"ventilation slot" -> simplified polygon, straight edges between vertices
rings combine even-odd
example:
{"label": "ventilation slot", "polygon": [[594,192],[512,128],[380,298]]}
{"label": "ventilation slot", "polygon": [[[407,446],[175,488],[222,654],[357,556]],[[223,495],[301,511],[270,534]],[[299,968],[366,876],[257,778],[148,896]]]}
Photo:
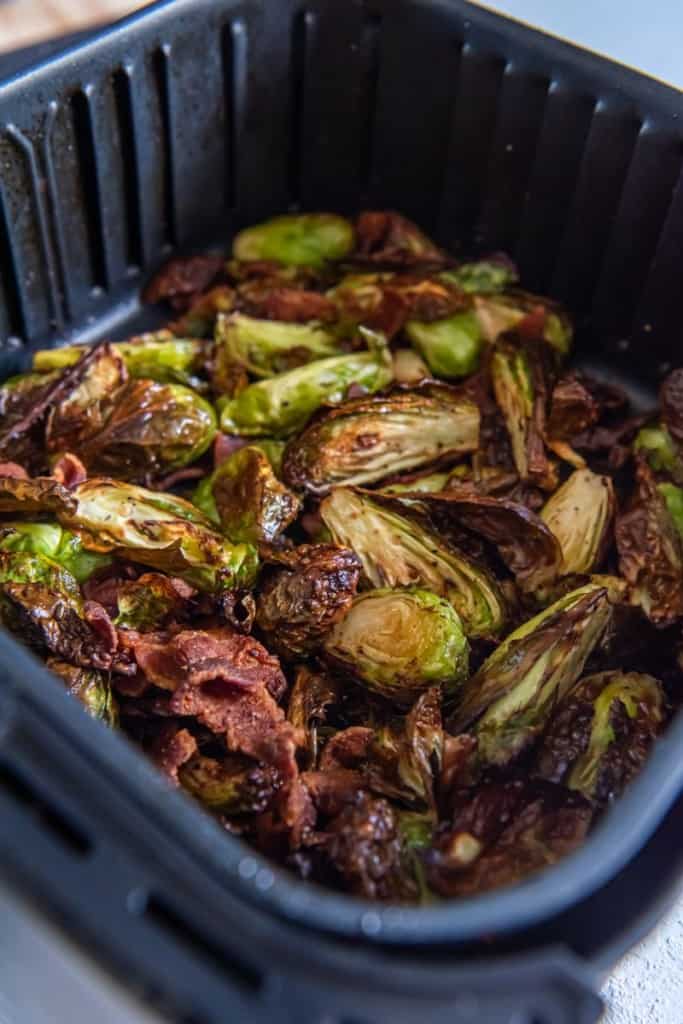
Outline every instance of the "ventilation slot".
{"label": "ventilation slot", "polygon": [[145,909],[145,916],[193,954],[197,954],[211,962],[224,973],[228,973],[233,981],[243,992],[254,994],[261,990],[263,983],[263,976],[248,964],[236,960],[233,952],[227,953],[200,934],[183,918],[164,901],[156,896],[150,896]]}
{"label": "ventilation slot", "polygon": [[87,236],[93,287],[106,288],[107,284],[104,237],[97,174],[93,129],[88,99],[84,93],[79,91],[72,96],[71,107],[81,188],[85,207],[85,215]]}
{"label": "ventilation slot", "polygon": [[9,336],[26,338],[26,328],[18,281],[18,277],[8,229],[4,206],[0,195],[0,296],[4,296],[5,308],[4,312]]}
{"label": "ventilation slot", "polygon": [[225,166],[226,170],[225,203],[227,210],[234,210],[238,204],[238,177],[237,158],[242,121],[246,100],[247,39],[244,23],[238,20],[230,23],[223,29],[221,43],[223,81],[224,95],[224,107],[227,121],[224,132],[225,144]]}
{"label": "ventilation slot", "polygon": [[169,76],[169,49],[163,46],[152,54],[152,68],[159,101],[161,136],[162,186],[163,192],[163,235],[165,243],[170,246],[175,246],[177,238],[175,208],[174,162],[173,153],[173,138]]}
{"label": "ventilation slot", "polygon": [[302,155],[305,111],[304,106],[308,54],[311,43],[310,37],[315,27],[315,15],[309,11],[300,11],[292,21],[291,40],[290,89],[290,123],[288,165],[287,169],[288,191],[291,204],[295,206],[299,204],[301,196]]}
{"label": "ventilation slot", "polygon": [[0,761],[0,791],[8,793],[19,804],[30,810],[35,818],[59,840],[63,846],[71,852],[84,857],[92,848],[92,844],[88,836],[83,831],[51,805],[25,780],[19,776],[14,768],[5,761]]}
{"label": "ventilation slot", "polygon": [[119,130],[123,176],[123,184],[127,229],[127,261],[130,268],[140,268],[143,263],[142,236],[141,232],[140,211],[139,179],[135,141],[135,130],[130,80],[128,74],[121,69],[113,73],[112,82]]}
{"label": "ventilation slot", "polygon": [[364,22],[360,39],[360,60],[361,66],[359,108],[360,113],[359,122],[359,167],[361,196],[363,201],[370,190],[373,165],[373,141],[376,113],[377,92],[379,76],[379,44],[382,19],[378,16],[371,16]]}

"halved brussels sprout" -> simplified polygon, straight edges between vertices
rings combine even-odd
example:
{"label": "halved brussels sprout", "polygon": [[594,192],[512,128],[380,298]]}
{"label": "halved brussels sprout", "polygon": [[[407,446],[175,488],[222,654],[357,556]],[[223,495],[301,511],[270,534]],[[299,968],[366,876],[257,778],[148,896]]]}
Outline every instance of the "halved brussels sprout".
{"label": "halved brussels sprout", "polygon": [[518,275],[516,269],[510,261],[501,259],[483,260],[462,264],[456,268],[441,273],[440,279],[455,284],[467,293],[485,295],[501,292],[518,281]]}
{"label": "halved brussels sprout", "polygon": [[602,804],[618,796],[641,768],[663,723],[665,699],[661,684],[652,676],[630,672],[613,671],[595,674],[582,680],[559,705],[549,724],[536,760],[536,774],[580,792],[589,800]]}
{"label": "halved brussels sprout", "polygon": [[129,379],[123,359],[106,343],[94,349],[85,349],[82,357],[74,366],[63,371],[63,380],[70,372],[76,376],[74,383],[62,395],[60,401],[52,405],[47,422],[45,435],[46,447],[50,453],[69,451],[79,452],[80,444],[102,430],[124,392]]}
{"label": "halved brussels sprout", "polygon": [[314,421],[296,438],[288,443],[283,462],[284,480],[296,488],[302,488],[314,494],[323,494],[337,483],[358,484],[367,483],[442,460],[452,459],[477,449],[479,442],[480,413],[475,403],[444,387],[430,385],[420,390],[396,392],[387,396],[355,399],[344,403],[340,408],[327,411]]}
{"label": "halved brussels sprout", "polygon": [[372,349],[319,360],[269,379],[252,384],[221,407],[221,429],[226,433],[249,436],[269,435],[277,437],[286,437],[300,430],[315,411],[325,403],[336,404],[344,401],[352,384],[371,393],[381,390],[392,381],[392,361],[384,340],[375,335]]}
{"label": "halved brussels sprout", "polygon": [[491,358],[491,376],[496,401],[502,413],[510,439],[515,466],[522,481],[530,481],[545,489],[554,490],[557,484],[557,479],[546,453],[544,442],[546,412],[545,408],[548,397],[545,376],[544,355],[540,348],[529,343],[522,345],[509,341],[501,341],[496,345]]}
{"label": "halved brussels sprout", "polygon": [[261,378],[268,378],[314,361],[341,354],[342,350],[334,334],[318,323],[285,323],[272,320],[256,319],[241,313],[219,316],[216,325],[216,347],[223,349],[222,357],[244,368],[249,374]]}
{"label": "halved brussels sprout", "polygon": [[352,258],[353,262],[395,268],[406,268],[428,264],[442,266],[451,262],[449,257],[413,222],[406,217],[393,211],[363,211],[359,216],[356,223],[356,232],[357,244]]}
{"label": "halved brussels sprout", "polygon": [[646,459],[650,467],[656,472],[668,474],[676,484],[683,484],[683,457],[677,445],[664,425],[660,424],[642,427],[636,437],[633,447],[634,451]]}
{"label": "halved brussels sprout", "polygon": [[212,528],[212,524],[191,504],[169,494],[164,494],[105,478],[92,478],[77,486],[70,492],[75,504],[74,510],[60,514],[60,523],[80,533],[85,549],[115,552],[131,560],[179,577],[200,590],[215,594],[253,584],[258,568],[258,558],[255,549],[247,544],[232,545]]}
{"label": "halved brussels sprout", "polygon": [[47,466],[42,433],[40,426],[50,406],[52,397],[60,387],[60,372],[55,372],[48,374],[27,373],[14,376],[4,381],[0,387],[0,459],[4,460],[10,458],[19,463],[30,472],[40,472]]}
{"label": "halved brussels sprout", "polygon": [[356,597],[345,617],[335,626],[324,643],[324,656],[337,668],[346,672],[369,689],[399,704],[412,702],[425,690],[434,685],[442,686],[446,693],[453,693],[467,676],[469,657],[468,646],[459,617],[450,604],[428,590],[414,587],[403,590],[380,589],[366,592]]}
{"label": "halved brussels sprout", "polygon": [[[196,339],[185,339],[176,337],[169,331],[163,330],[158,332],[143,335],[126,342],[111,343],[111,350],[122,358],[128,372],[133,378],[152,380],[163,383],[175,383],[195,387],[199,384],[196,374],[201,368],[207,353],[206,343]],[[41,373],[62,369],[77,363],[87,349],[81,344],[37,351],[33,358],[33,369]]]}
{"label": "halved brussels sprout", "polygon": [[341,259],[349,254],[354,244],[354,231],[349,221],[337,215],[329,213],[284,214],[242,231],[235,238],[233,244],[233,257],[240,261],[270,260],[292,265],[319,266],[328,261]]}
{"label": "halved brussels sprout", "polygon": [[475,313],[468,311],[429,323],[409,319],[405,326],[406,333],[411,342],[428,365],[433,374],[448,379],[464,377],[472,373],[477,369],[483,344],[483,336]]}
{"label": "halved brussels sprout", "polygon": [[253,445],[238,450],[219,465],[209,477],[202,481],[193,498],[194,502],[233,541],[243,541],[257,544],[261,542],[272,543],[296,518],[300,509],[300,500],[278,480],[265,453]]}
{"label": "halved brussels sprout", "polygon": [[42,556],[63,567],[80,583],[87,581],[96,571],[111,565],[112,558],[108,555],[85,550],[81,538],[76,534],[54,522],[8,522],[0,524],[0,551],[23,552]]}
{"label": "halved brussels sprout", "polygon": [[561,487],[552,495],[541,512],[541,517],[557,539],[562,551],[561,574],[590,573],[598,566],[605,553],[615,512],[614,488],[610,477],[595,474],[586,468],[575,471]]}
{"label": "halved brussels sprout", "polygon": [[[182,595],[169,577],[158,573],[145,573],[137,579],[124,581],[118,585],[116,600],[118,613],[114,621],[117,627],[144,632],[160,628],[169,617],[176,617],[185,607],[187,598]],[[195,592],[188,588],[190,596]]]}
{"label": "halved brussels sprout", "polygon": [[309,767],[315,766],[318,759],[318,728],[324,723],[329,705],[336,703],[340,696],[340,688],[335,680],[319,672],[314,672],[303,665],[297,672],[288,703],[287,718],[294,728],[298,730],[304,747],[307,753],[307,763]]}
{"label": "halved brussels sprout", "polygon": [[502,294],[480,295],[475,296],[475,309],[484,337],[490,342],[494,342],[507,332],[517,332],[522,335],[541,339],[553,348],[562,356],[566,356],[571,348],[573,337],[573,327],[570,319],[562,307],[546,298],[519,290],[511,290]]}
{"label": "halved brussels sprout", "polygon": [[462,698],[449,725],[455,731],[473,731],[477,738],[479,764],[505,766],[521,754],[543,729],[554,708],[579,678],[585,663],[606,629],[612,611],[607,590],[594,584],[589,584],[567,594],[509,635],[461,689]]}
{"label": "halved brussels sprout", "polygon": [[111,683],[104,673],[97,670],[74,666],[57,658],[49,658],[46,663],[48,669],[63,680],[69,693],[77,699],[91,716],[98,719],[114,729],[118,724],[118,707],[112,691]]}
{"label": "halved brussels sprout", "polygon": [[74,502],[70,491],[51,477],[38,477],[31,479],[4,476],[0,478],[0,513],[19,512],[23,514],[38,512],[56,512],[74,508]]}
{"label": "halved brussels sprout", "polygon": [[212,406],[195,392],[181,385],[163,384],[145,380],[132,380],[123,389],[101,424],[92,433],[88,425],[79,433],[79,411],[51,419],[48,432],[48,446],[51,451],[74,450],[91,472],[114,475],[123,480],[140,481],[161,476],[184,467],[197,459],[208,449],[216,433],[216,417]]}
{"label": "halved brussels sprout", "polygon": [[448,546],[438,535],[416,522],[381,506],[372,495],[339,486],[321,503],[320,512],[324,523],[337,543],[349,548],[357,554],[362,563],[365,579],[374,587],[420,585],[447,599],[458,613],[467,637],[494,636],[503,628],[506,616],[506,602],[494,578],[484,569]]}
{"label": "halved brussels sprout", "polygon": [[268,806],[278,790],[279,781],[273,769],[258,764],[246,758],[233,755],[219,760],[196,754],[178,769],[180,785],[207,807],[218,813],[233,815],[262,813]]}

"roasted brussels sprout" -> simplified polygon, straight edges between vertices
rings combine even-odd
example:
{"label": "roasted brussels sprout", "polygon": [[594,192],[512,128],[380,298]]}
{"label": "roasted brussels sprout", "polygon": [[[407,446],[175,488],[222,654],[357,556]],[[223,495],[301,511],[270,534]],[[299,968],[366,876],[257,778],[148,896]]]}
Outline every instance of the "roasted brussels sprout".
{"label": "roasted brussels sprout", "polygon": [[267,636],[271,645],[285,657],[298,658],[315,651],[331,628],[350,608],[357,588],[360,572],[360,563],[355,553],[342,547],[320,544],[316,545],[302,545],[290,553],[284,551],[280,557],[282,564],[264,581],[257,604],[256,622]]}
{"label": "roasted brussels sprout", "polygon": [[475,309],[484,337],[490,342],[496,342],[504,333],[515,332],[521,336],[543,340],[561,356],[566,356],[571,348],[573,337],[573,327],[566,313],[560,306],[548,299],[518,290],[513,290],[500,294],[480,294],[475,297]]}
{"label": "roasted brussels sprout", "polygon": [[338,483],[363,484],[441,461],[452,460],[478,448],[480,415],[475,403],[443,386],[428,385],[416,391],[398,391],[389,395],[355,399],[324,413],[316,419],[297,437],[288,444],[283,461],[283,477],[292,487],[304,489],[314,494],[322,494]]}
{"label": "roasted brussels sprout", "polygon": [[319,360],[269,379],[253,383],[234,398],[224,403],[221,409],[221,428],[224,432],[238,435],[286,437],[301,429],[313,413],[324,403],[336,404],[343,401],[352,386],[364,388],[368,392],[373,393],[387,386],[392,380],[392,365],[390,355],[382,339],[373,343],[374,347],[370,350]]}
{"label": "roasted brussels sprout", "polygon": [[[122,359],[128,372],[133,378],[151,380],[163,383],[175,383],[197,388],[199,382],[198,373],[207,355],[206,344],[199,340],[175,337],[170,331],[164,330],[156,333],[143,335],[126,342],[111,343],[111,350]],[[76,363],[87,350],[84,346],[75,345],[38,351],[33,356],[33,368],[41,373],[54,370],[61,370]]]}
{"label": "roasted brussels sprout", "polygon": [[559,542],[562,552],[561,574],[576,574],[593,572],[603,558],[608,544],[615,511],[614,485],[609,477],[596,474],[586,468],[575,471],[561,487],[552,495],[541,512],[542,518]]}
{"label": "roasted brussels sprout", "polygon": [[40,477],[28,479],[0,475],[0,513],[8,513],[19,512],[23,514],[36,512],[53,513],[74,508],[74,500],[69,490],[50,477]]}
{"label": "roasted brussels sprout", "polygon": [[144,380],[133,380],[127,384],[104,420],[92,431],[89,426],[79,432],[77,416],[62,410],[60,418],[52,417],[48,429],[48,446],[53,452],[73,448],[88,469],[95,473],[112,474],[121,479],[143,482],[172,472],[198,459],[209,447],[216,433],[216,418],[212,407],[195,392],[180,385],[162,384]]}
{"label": "roasted brussels sprout", "polygon": [[9,378],[0,387],[0,460],[11,458],[21,463],[23,467],[33,472],[39,472],[45,469],[47,464],[41,427],[54,398],[58,398],[62,388],[60,372],[47,374],[28,373]]}
{"label": "roasted brussels sprout", "polygon": [[546,405],[548,398],[546,365],[547,358],[538,346],[528,343],[522,345],[509,341],[501,341],[495,348],[491,358],[491,376],[496,400],[504,418],[511,444],[514,464],[522,481],[529,481],[544,489],[553,490],[557,484],[557,478],[546,452],[544,442],[546,422]]}
{"label": "roasted brussels sprout", "polygon": [[356,247],[352,259],[357,263],[400,269],[426,265],[439,267],[448,264],[450,260],[443,251],[439,248],[409,219],[393,211],[364,211],[358,218],[356,224]]}
{"label": "roasted brussels sprout", "polygon": [[661,493],[651,469],[642,461],[636,466],[636,487],[624,510],[617,516],[615,530],[620,573],[632,587],[632,598],[655,625],[664,626],[671,624],[683,615],[683,542],[669,510],[666,494]]}
{"label": "roasted brussels sprout", "polygon": [[361,560],[365,580],[374,587],[422,586],[447,599],[458,613],[467,637],[494,636],[502,629],[506,616],[506,605],[501,591],[489,572],[450,547],[435,533],[413,520],[381,506],[374,496],[347,488],[338,487],[320,505],[321,515],[335,542],[353,550]]}
{"label": "roasted brussels sprout", "polygon": [[477,369],[483,342],[483,338],[477,317],[472,311],[458,313],[447,318],[428,323],[411,320],[405,326],[406,334],[433,374],[447,379],[460,378],[472,373]]}
{"label": "roasted brussels sprout", "polygon": [[318,735],[319,727],[324,723],[329,706],[337,702],[340,697],[340,688],[337,682],[329,676],[302,666],[297,672],[289,700],[287,712],[287,719],[299,733],[307,755],[308,766],[312,767],[317,763],[319,743]]}
{"label": "roasted brussels sprout", "polygon": [[413,349],[401,348],[393,352],[393,376],[396,384],[411,386],[417,385],[430,378],[430,371],[426,364]]}
{"label": "roasted brussels sprout", "polygon": [[110,682],[105,674],[101,671],[74,666],[57,658],[49,658],[46,663],[47,667],[65,683],[68,693],[75,697],[92,717],[96,718],[113,728],[118,725],[118,705],[113,695]]}
{"label": "roasted brussels sprout", "polygon": [[442,491],[447,485],[451,475],[449,471],[413,475],[406,478],[399,479],[382,487],[382,494],[397,494],[436,493]]}
{"label": "roasted brussels sprout", "polygon": [[502,291],[517,282],[518,278],[516,268],[508,259],[491,259],[462,264],[456,268],[445,271],[440,275],[441,279],[455,284],[467,293],[482,295],[494,294]]}
{"label": "roasted brussels sprout", "polygon": [[683,457],[677,445],[664,425],[659,424],[642,427],[636,437],[633,447],[635,452],[645,459],[651,468],[656,472],[668,475],[676,484],[683,485]]}
{"label": "roasted brussels sprout", "polygon": [[572,687],[581,673],[587,659],[600,639],[609,621],[611,609],[606,588],[589,584],[566,595],[509,635],[460,690],[461,698],[450,726],[456,731],[473,730],[478,740],[478,757],[482,765],[506,766],[519,756],[542,731],[554,707]]}
{"label": "roasted brussels sprout", "polygon": [[247,544],[232,544],[218,534],[194,506],[174,496],[158,493],[106,478],[93,478],[77,486],[70,492],[75,504],[73,509],[58,516],[63,525],[78,532],[86,550],[111,551],[131,560],[174,575],[203,591],[215,594],[253,584],[259,562],[254,548]]}
{"label": "roasted brussels sprout", "polygon": [[432,685],[441,685],[446,693],[453,693],[466,677],[468,670],[468,646],[459,617],[450,604],[428,590],[413,587],[402,590],[381,589],[366,592],[356,597],[345,617],[337,624],[324,641],[325,658],[338,669],[352,676],[369,689],[398,704],[410,703]]}
{"label": "roasted brussels sprout", "polygon": [[233,243],[233,255],[236,260],[245,261],[270,260],[288,264],[316,267],[328,261],[341,259],[349,254],[354,244],[354,232],[351,224],[342,217],[327,213],[284,214],[255,226],[245,229],[236,236]]}
{"label": "roasted brussels sprout", "polygon": [[546,730],[536,761],[535,771],[540,777],[563,784],[594,802],[603,804],[619,795],[641,768],[652,744],[662,726],[664,715],[664,696],[660,683],[649,675],[614,671],[588,676],[569,692],[554,713]]}
{"label": "roasted brussels sprout", "polygon": [[683,539],[683,488],[668,482],[657,484],[657,490],[664,498],[669,513],[682,539]]}
{"label": "roasted brussels sprout", "polygon": [[219,760],[196,754],[178,769],[178,778],[181,786],[212,810],[218,813],[233,815],[254,814],[262,813],[272,801],[279,786],[279,780],[273,768],[261,765],[246,758],[233,755]]}
{"label": "roasted brussels sprout", "polygon": [[400,879],[402,850],[396,813],[390,803],[382,799],[373,799],[367,794],[359,794],[358,799],[335,817],[328,827],[324,848],[331,864],[350,892],[367,899],[388,899],[395,895]]}
{"label": "roasted brussels sprout", "polygon": [[160,628],[164,625],[167,619],[178,617],[185,609],[188,596],[195,592],[187,586],[187,593],[182,593],[180,589],[184,584],[158,573],[145,573],[137,579],[124,582],[118,586],[116,600],[118,613],[114,621],[117,627],[145,632]]}
{"label": "roasted brussels sprout", "polygon": [[268,378],[314,361],[342,354],[342,350],[334,334],[318,323],[286,323],[249,317],[241,313],[234,313],[228,316],[219,315],[216,326],[216,346],[222,349],[222,356],[227,360],[244,368],[249,374],[261,378]]}
{"label": "roasted brussels sprout", "polygon": [[272,543],[296,518],[300,509],[300,500],[278,480],[265,453],[256,447],[248,446],[236,451],[199,485],[192,500],[232,541],[243,541],[255,544],[262,542]]}
{"label": "roasted brussels sprout", "polygon": [[79,536],[54,522],[22,522],[4,522],[0,526],[0,551],[15,552],[25,552],[41,556],[63,567],[80,583],[85,582],[97,571],[111,565],[112,558],[108,555],[86,550]]}
{"label": "roasted brussels sprout", "polygon": [[123,393],[128,382],[128,374],[122,359],[107,343],[87,352],[71,369],[67,368],[63,376],[71,372],[77,375],[74,386],[65,391],[60,401],[52,405],[46,425],[45,439],[48,452],[78,451],[82,442],[99,433],[105,426]]}

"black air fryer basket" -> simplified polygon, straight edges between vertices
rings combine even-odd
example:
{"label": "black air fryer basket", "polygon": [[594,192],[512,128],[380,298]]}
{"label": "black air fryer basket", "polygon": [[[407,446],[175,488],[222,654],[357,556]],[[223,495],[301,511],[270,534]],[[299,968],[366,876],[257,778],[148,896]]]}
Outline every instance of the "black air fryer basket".
{"label": "black air fryer basket", "polygon": [[[565,301],[579,324],[578,359],[627,384],[641,403],[679,354],[683,242],[683,97],[671,88],[455,0],[180,0],[159,4],[0,87],[0,372],[4,376],[26,366],[33,348],[61,342],[127,336],[144,321],[137,298],[142,280],[170,254],[227,244],[234,229],[292,207],[356,212],[361,207],[399,208],[455,252],[507,250],[518,260],[524,285]],[[642,775],[596,829],[584,848],[545,873],[504,891],[425,909],[375,906],[299,883],[220,830],[209,817],[169,787],[130,745],[87,717],[34,658],[6,634],[0,636],[0,866],[135,989],[186,1024],[249,1020],[325,1024],[476,1022],[495,1024],[589,1024],[599,1018],[600,1002],[594,993],[604,972],[658,915],[683,865],[683,718],[673,722]]]}

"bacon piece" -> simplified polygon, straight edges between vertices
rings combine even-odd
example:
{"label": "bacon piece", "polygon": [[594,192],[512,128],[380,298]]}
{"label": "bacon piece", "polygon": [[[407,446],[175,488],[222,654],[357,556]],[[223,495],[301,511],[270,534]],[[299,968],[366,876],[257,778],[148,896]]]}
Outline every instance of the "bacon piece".
{"label": "bacon piece", "polygon": [[10,477],[24,480],[29,479],[29,475],[21,465],[13,462],[2,462],[0,465],[0,477]]}
{"label": "bacon piece", "polygon": [[181,728],[174,722],[168,722],[163,725],[152,749],[152,757],[159,768],[177,787],[179,784],[178,771],[197,751],[197,742],[187,729]]}
{"label": "bacon piece", "polygon": [[170,302],[174,309],[183,310],[189,308],[198,295],[210,286],[223,268],[223,258],[219,256],[204,255],[185,259],[175,259],[166,264],[155,276],[147,286],[143,294],[143,301],[152,304],[165,300]]}
{"label": "bacon piece", "polygon": [[74,453],[67,452],[58,459],[57,463],[53,467],[51,475],[62,485],[70,489],[83,482],[87,479],[87,471],[81,460]]}
{"label": "bacon piece", "polygon": [[364,779],[360,772],[351,769],[339,768],[333,770],[304,772],[301,777],[302,782],[307,789],[317,809],[326,816],[337,816],[345,806],[354,802],[365,785]]}
{"label": "bacon piece", "polygon": [[218,433],[215,438],[213,451],[214,457],[214,466],[217,467],[237,451],[249,444],[249,438],[239,437]]}

